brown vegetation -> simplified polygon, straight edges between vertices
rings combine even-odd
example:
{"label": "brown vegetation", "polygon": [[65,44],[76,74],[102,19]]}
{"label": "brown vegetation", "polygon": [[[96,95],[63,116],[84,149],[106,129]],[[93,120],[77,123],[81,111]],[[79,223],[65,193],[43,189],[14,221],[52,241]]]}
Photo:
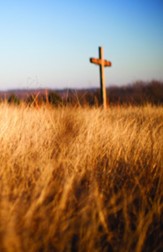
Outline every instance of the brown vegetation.
{"label": "brown vegetation", "polygon": [[163,137],[163,108],[150,106],[140,107],[116,107],[103,111],[99,108],[77,108],[42,106],[38,109],[21,104],[17,106],[1,103],[0,108],[0,252],[22,252],[77,251],[116,251],[127,252],[154,251],[158,252],[162,250],[163,231],[161,227],[163,218]]}

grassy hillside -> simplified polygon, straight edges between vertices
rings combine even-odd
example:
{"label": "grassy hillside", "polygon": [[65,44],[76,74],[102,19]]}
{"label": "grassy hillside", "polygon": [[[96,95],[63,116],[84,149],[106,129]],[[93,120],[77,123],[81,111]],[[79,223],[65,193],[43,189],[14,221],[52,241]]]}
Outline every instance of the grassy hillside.
{"label": "grassy hillside", "polygon": [[54,108],[43,106],[39,108],[9,105],[2,103],[0,107],[0,252],[22,252],[83,251],[119,251],[123,252],[130,251],[162,251],[163,232],[161,228],[163,216],[163,107],[116,107],[103,111],[98,108]]}

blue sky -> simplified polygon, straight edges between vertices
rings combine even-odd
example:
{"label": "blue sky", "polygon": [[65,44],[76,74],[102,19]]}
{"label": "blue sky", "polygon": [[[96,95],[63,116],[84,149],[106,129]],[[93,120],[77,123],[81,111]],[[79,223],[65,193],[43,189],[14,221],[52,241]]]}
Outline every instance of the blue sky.
{"label": "blue sky", "polygon": [[112,85],[121,85],[131,83],[137,80],[142,80],[146,81],[154,79],[163,80],[163,0],[52,0],[0,0],[0,89],[25,88],[64,88],[68,87],[81,88],[99,87],[99,68],[89,62],[89,57],[98,57],[98,46],[103,46],[105,58],[112,62],[112,67],[105,69],[106,82],[107,86]]}

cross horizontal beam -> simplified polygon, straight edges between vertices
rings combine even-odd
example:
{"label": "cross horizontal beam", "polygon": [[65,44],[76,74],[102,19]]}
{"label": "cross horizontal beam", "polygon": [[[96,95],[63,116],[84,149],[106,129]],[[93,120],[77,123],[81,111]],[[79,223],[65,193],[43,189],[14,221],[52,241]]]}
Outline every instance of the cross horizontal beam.
{"label": "cross horizontal beam", "polygon": [[112,66],[112,63],[109,61],[101,59],[94,58],[90,58],[90,62],[98,65],[103,65],[104,67],[108,67]]}

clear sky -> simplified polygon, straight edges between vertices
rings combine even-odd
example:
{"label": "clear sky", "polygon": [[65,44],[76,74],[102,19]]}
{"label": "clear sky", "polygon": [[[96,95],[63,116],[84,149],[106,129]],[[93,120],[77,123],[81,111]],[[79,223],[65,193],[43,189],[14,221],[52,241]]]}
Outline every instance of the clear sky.
{"label": "clear sky", "polygon": [[25,88],[65,88],[69,87],[82,88],[89,88],[99,86],[99,71],[98,67],[88,61],[90,57],[98,57],[98,46],[103,46],[105,58],[112,62],[112,67],[105,69],[106,82],[107,86],[115,84],[120,85],[127,84],[139,80],[147,81],[152,79],[163,80],[163,0],[0,0],[0,89]]}

